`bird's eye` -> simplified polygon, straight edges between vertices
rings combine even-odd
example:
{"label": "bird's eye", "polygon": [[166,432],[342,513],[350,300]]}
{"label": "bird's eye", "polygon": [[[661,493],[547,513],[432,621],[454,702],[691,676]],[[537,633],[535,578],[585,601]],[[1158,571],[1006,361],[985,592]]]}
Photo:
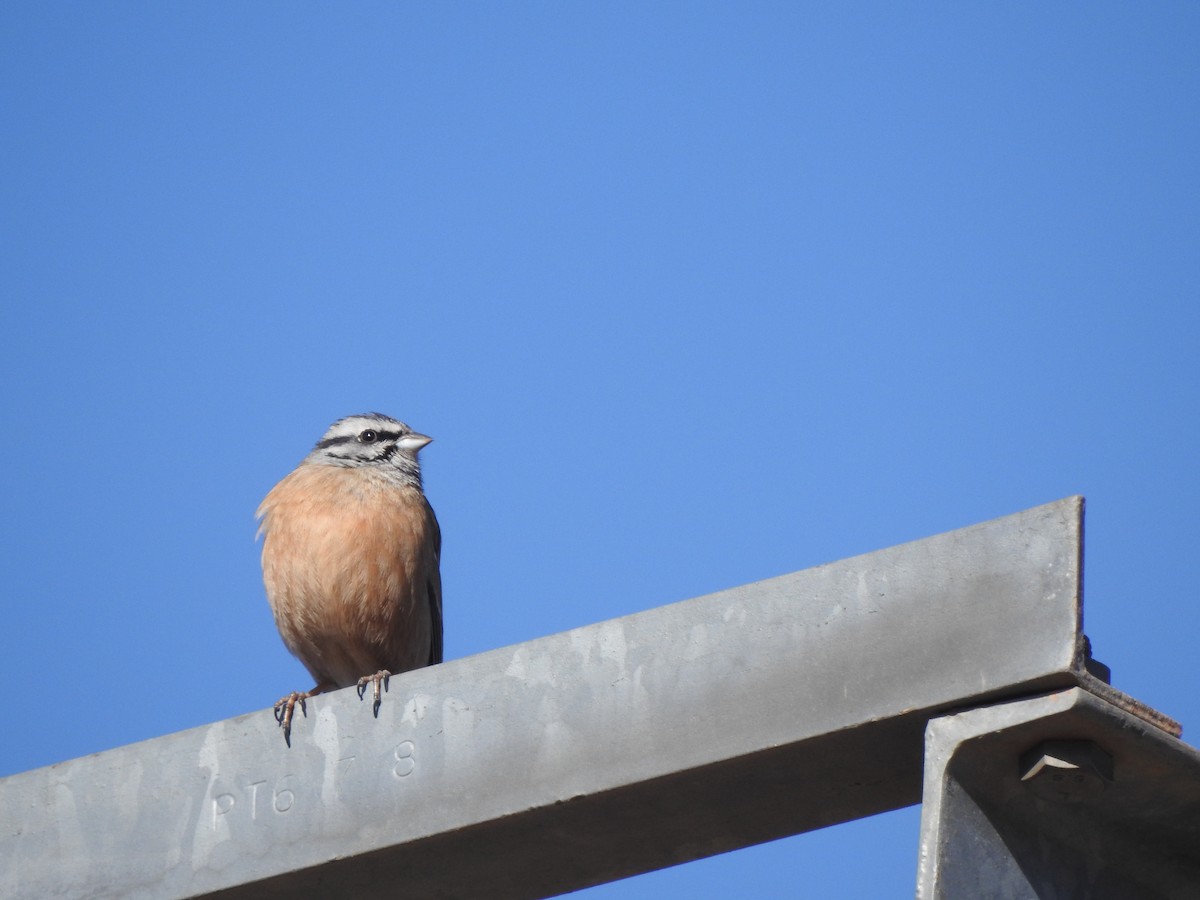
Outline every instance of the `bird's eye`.
{"label": "bird's eye", "polygon": [[368,429],[361,432],[359,436],[360,443],[372,443],[376,441],[378,436],[376,430]]}

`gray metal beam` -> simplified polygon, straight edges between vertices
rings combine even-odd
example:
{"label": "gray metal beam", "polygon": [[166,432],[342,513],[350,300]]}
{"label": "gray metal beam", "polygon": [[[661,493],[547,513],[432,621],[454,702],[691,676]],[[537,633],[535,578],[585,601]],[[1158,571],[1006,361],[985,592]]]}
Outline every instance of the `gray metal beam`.
{"label": "gray metal beam", "polygon": [[1193,900],[1200,895],[1200,752],[1086,691],[1071,689],[1046,696],[975,709],[929,722],[918,891],[920,900],[956,900],[985,897],[1003,900]]}
{"label": "gray metal beam", "polygon": [[303,893],[328,897],[541,897],[915,803],[921,798],[922,733],[928,718],[954,708],[1079,684],[1104,691],[1158,725],[1171,726],[1089,676],[1081,628],[1082,497],[1068,499],[946,534],[393,677],[378,720],[351,690],[315,698],[286,748],[268,710],[0,780],[0,894],[6,897],[280,897]]}

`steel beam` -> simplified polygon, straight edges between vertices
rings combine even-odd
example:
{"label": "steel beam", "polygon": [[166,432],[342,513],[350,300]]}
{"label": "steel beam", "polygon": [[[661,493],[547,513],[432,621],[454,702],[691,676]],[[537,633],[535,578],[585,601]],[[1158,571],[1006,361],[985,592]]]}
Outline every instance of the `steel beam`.
{"label": "steel beam", "polygon": [[1081,627],[1082,498],[1075,497],[946,534],[393,677],[378,720],[351,690],[317,697],[286,747],[267,710],[0,780],[0,895],[7,897],[355,897],[533,898],[546,896],[915,803],[921,796],[922,734],[928,719],[952,709],[1080,684],[1103,691],[1161,727],[1171,724],[1114,693],[1090,674]]}
{"label": "steel beam", "polygon": [[936,719],[928,727],[918,895],[919,900],[959,900],[984,897],[1001,900],[1193,900],[1200,895],[1200,751],[1084,690],[1071,689],[1041,697],[1019,700]]}

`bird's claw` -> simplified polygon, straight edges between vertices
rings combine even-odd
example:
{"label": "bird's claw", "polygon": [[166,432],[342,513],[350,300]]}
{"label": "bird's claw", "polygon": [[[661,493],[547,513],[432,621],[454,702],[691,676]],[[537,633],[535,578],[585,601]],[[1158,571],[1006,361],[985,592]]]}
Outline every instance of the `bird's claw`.
{"label": "bird's claw", "polygon": [[309,693],[293,692],[278,700],[274,706],[274,715],[278,725],[282,728],[286,744],[290,747],[291,724],[296,704],[300,706],[302,713],[306,718],[306,699]]}
{"label": "bird's claw", "polygon": [[377,719],[381,703],[381,690],[387,690],[389,677],[392,673],[387,670],[381,670],[373,675],[365,676],[359,679],[357,686],[357,690],[360,700],[364,698],[368,684],[373,684],[373,714]]}

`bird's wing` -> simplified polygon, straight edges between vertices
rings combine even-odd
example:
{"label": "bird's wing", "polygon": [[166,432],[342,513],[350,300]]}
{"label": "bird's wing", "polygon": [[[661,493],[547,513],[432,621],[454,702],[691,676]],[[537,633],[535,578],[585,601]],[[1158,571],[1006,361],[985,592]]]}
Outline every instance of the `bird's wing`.
{"label": "bird's wing", "polygon": [[427,581],[427,600],[430,606],[431,626],[431,643],[428,665],[440,664],[443,659],[443,618],[440,570],[441,531],[434,512],[426,500],[426,513],[431,523],[435,559],[431,577]]}

